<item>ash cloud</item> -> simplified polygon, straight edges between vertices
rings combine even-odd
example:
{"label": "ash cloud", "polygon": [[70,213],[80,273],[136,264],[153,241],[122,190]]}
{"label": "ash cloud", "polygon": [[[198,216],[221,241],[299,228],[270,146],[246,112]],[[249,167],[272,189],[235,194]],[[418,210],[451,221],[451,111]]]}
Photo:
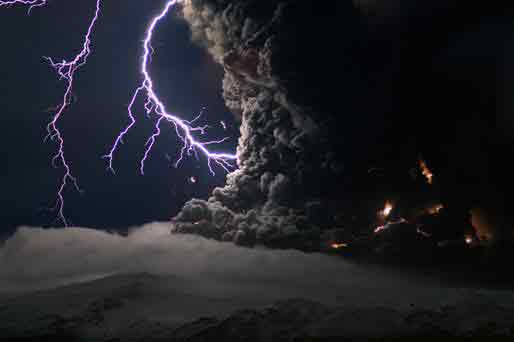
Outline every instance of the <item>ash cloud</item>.
{"label": "ash cloud", "polygon": [[[194,200],[186,204],[182,211],[175,219],[176,232],[196,233],[220,240],[231,241],[244,245],[259,243],[270,244],[280,240],[301,241],[302,249],[314,249],[312,239],[321,228],[311,215],[313,204],[323,202],[327,193],[342,191],[336,181],[340,177],[344,168],[336,137],[350,128],[341,124],[341,117],[354,115],[354,107],[343,102],[335,103],[334,89],[327,93],[326,74],[332,71],[335,81],[345,78],[359,88],[359,76],[346,68],[355,54],[354,44],[361,30],[358,12],[351,3],[325,5],[323,9],[311,2],[283,1],[227,1],[193,0],[184,3],[183,16],[191,26],[193,39],[205,45],[218,63],[225,68],[223,91],[227,106],[241,119],[241,135],[237,149],[239,169],[228,175],[225,187],[215,189],[208,201]],[[298,16],[307,18],[313,14],[321,16],[298,27]],[[325,222],[330,222],[334,213],[327,210]],[[342,97],[351,98],[351,91],[344,90]],[[327,65],[334,66],[337,59],[338,67],[329,71]],[[303,44],[309,44],[312,50],[306,50]],[[345,20],[341,31],[339,19]],[[337,53],[332,47],[337,40]]]}
{"label": "ash cloud", "polygon": [[[376,197],[394,195],[412,203],[424,196],[417,182],[408,179],[421,153],[438,177],[438,196],[455,216],[465,217],[472,207],[486,208],[493,216],[501,217],[503,229],[511,233],[513,220],[507,197],[514,185],[503,164],[513,154],[511,139],[501,138],[497,128],[503,126],[496,116],[501,100],[495,92],[496,57],[482,58],[474,45],[467,46],[465,42],[483,42],[483,37],[499,37],[497,30],[505,31],[507,26],[488,25],[488,18],[499,18],[507,24],[510,12],[498,4],[485,5],[459,1],[439,1],[423,4],[413,1],[384,2],[363,0],[329,2],[281,0],[266,1],[192,0],[184,3],[183,15],[191,27],[194,40],[205,46],[224,69],[223,93],[227,106],[241,119],[241,135],[238,148],[238,170],[230,174],[224,187],[215,189],[208,201],[192,200],[175,219],[177,233],[193,233],[246,245],[293,246],[307,250],[315,250],[321,231],[355,224],[348,219],[356,214],[355,206],[377,206]],[[366,178],[367,170],[372,168],[387,169],[388,178],[380,180]],[[490,46],[494,56],[499,56],[502,50],[498,47],[507,39],[503,36]],[[357,229],[368,229],[365,223]]]}

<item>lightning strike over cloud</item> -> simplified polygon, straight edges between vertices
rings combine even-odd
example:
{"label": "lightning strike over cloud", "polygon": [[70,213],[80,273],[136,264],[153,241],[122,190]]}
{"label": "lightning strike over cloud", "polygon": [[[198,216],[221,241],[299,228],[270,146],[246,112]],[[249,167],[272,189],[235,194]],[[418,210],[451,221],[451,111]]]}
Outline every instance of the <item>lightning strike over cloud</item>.
{"label": "lightning strike over cloud", "polygon": [[145,164],[157,139],[161,133],[161,129],[160,125],[164,121],[170,124],[175,130],[183,145],[179,157],[174,166],[178,166],[185,156],[200,153],[206,157],[210,173],[214,175],[215,173],[212,166],[212,161],[228,172],[234,165],[230,162],[236,160],[237,156],[234,154],[211,152],[207,147],[208,145],[219,144],[227,140],[227,138],[213,141],[202,141],[193,136],[197,133],[204,134],[208,126],[192,126],[193,122],[197,120],[198,117],[191,121],[184,120],[175,115],[168,112],[164,104],[155,91],[153,80],[148,69],[154,49],[152,47],[152,40],[157,26],[168,14],[173,6],[183,1],[179,0],[171,0],[166,2],[165,6],[157,16],[153,18],[147,29],[145,38],[143,44],[143,49],[144,53],[142,58],[141,69],[143,80],[140,86],[136,89],[128,107],[128,115],[131,122],[120,133],[116,139],[109,153],[105,157],[108,161],[108,166],[110,170],[114,172],[113,163],[114,155],[125,137],[136,122],[133,112],[133,108],[140,94],[144,92],[146,96],[144,108],[147,115],[153,113],[159,118],[156,122],[154,134],[147,141],[145,153],[141,161],[140,168],[141,174],[144,174],[144,170]]}
{"label": "lightning strike over cloud", "polygon": [[[143,45],[143,52],[141,67],[142,83],[135,91],[128,107],[129,124],[120,133],[116,139],[109,153],[104,157],[108,160],[109,168],[114,173],[113,163],[114,155],[124,138],[136,123],[133,109],[142,92],[146,95],[144,106],[145,113],[149,118],[153,114],[157,116],[154,132],[147,141],[143,158],[140,163],[140,173],[144,174],[145,164],[161,132],[161,124],[166,121],[173,127],[182,144],[180,155],[175,163],[176,168],[186,155],[190,156],[194,154],[198,159],[199,152],[206,158],[210,173],[214,176],[213,162],[228,172],[236,166],[231,163],[238,159],[235,154],[213,152],[208,149],[209,145],[224,143],[228,138],[211,141],[201,141],[196,138],[195,134],[203,135],[209,126],[193,126],[193,124],[201,115],[190,121],[182,119],[167,111],[164,104],[155,91],[153,82],[148,69],[154,49],[151,44],[156,27],[168,14],[173,6],[183,2],[185,0],[168,0],[159,14],[153,18],[147,29]],[[48,134],[46,139],[57,142],[57,151],[52,160],[52,165],[62,164],[64,174],[57,192],[57,199],[56,208],[59,218],[65,226],[69,226],[64,214],[64,192],[70,183],[80,192],[79,186],[65,155],[64,148],[65,140],[58,126],[60,120],[69,106],[73,101],[73,90],[76,71],[86,64],[91,53],[92,35],[100,15],[102,0],[96,0],[96,6],[95,11],[84,37],[82,48],[71,60],[63,59],[60,63],[49,57],[44,57],[56,71],[60,80],[66,81],[66,86],[62,101],[55,109],[54,115],[47,127]],[[41,7],[47,5],[47,0],[0,0],[0,8],[17,5],[29,7],[28,12],[37,7]]]}

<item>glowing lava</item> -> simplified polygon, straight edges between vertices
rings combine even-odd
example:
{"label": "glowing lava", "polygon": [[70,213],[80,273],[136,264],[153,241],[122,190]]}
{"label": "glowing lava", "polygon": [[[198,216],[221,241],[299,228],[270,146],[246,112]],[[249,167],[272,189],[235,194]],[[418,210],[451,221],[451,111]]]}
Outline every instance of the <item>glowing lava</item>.
{"label": "glowing lava", "polygon": [[374,231],[375,234],[377,234],[386,229],[385,225],[380,225],[382,226],[378,226]]}
{"label": "glowing lava", "polygon": [[157,139],[161,133],[161,124],[164,122],[169,123],[175,130],[182,143],[182,149],[175,165],[177,167],[184,157],[186,152],[188,156],[193,154],[197,155],[200,151],[207,159],[207,163],[211,174],[215,174],[211,163],[214,162],[228,172],[234,165],[230,163],[238,158],[235,154],[219,153],[212,152],[208,149],[208,145],[219,144],[227,140],[227,138],[213,141],[201,141],[193,136],[197,133],[204,134],[208,126],[193,126],[193,123],[197,118],[191,121],[184,120],[173,114],[169,113],[166,109],[164,104],[157,94],[154,88],[154,83],[148,69],[150,62],[151,56],[154,51],[151,44],[156,27],[167,15],[172,7],[178,3],[183,2],[178,0],[169,0],[165,5],[161,12],[152,20],[146,32],[146,36],[143,43],[143,48],[144,52],[141,65],[142,83],[135,91],[128,107],[129,124],[120,133],[116,139],[110,151],[105,157],[108,161],[108,166],[110,170],[114,172],[113,163],[114,155],[125,137],[136,122],[133,112],[133,108],[141,93],[146,95],[144,108],[147,115],[154,114],[157,116],[154,133],[147,142],[145,152],[140,164],[140,171],[143,175],[145,164]]}
{"label": "glowing lava", "polygon": [[442,204],[438,204],[428,208],[427,211],[430,215],[434,215],[439,213],[444,207]]}
{"label": "glowing lava", "polygon": [[473,239],[472,237],[468,235],[469,236],[465,236],[465,239],[464,239],[466,243],[466,244],[471,245],[473,243]]}
{"label": "glowing lava", "polygon": [[393,205],[390,201],[386,201],[385,206],[381,213],[383,217],[387,218],[391,213],[393,209]]}
{"label": "glowing lava", "polygon": [[428,184],[432,185],[433,183],[433,174],[431,170],[428,167],[426,163],[423,159],[420,158],[418,162],[419,162],[419,166],[423,175],[426,179]]}

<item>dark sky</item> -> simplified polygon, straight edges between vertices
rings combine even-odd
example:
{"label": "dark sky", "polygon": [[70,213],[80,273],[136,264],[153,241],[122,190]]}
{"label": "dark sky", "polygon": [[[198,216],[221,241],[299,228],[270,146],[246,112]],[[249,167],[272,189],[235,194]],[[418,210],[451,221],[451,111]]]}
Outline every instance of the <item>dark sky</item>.
{"label": "dark sky", "polygon": [[[505,164],[514,157],[514,139],[512,105],[514,100],[512,65],[514,58],[514,6],[500,2],[438,1],[419,3],[405,0],[395,2],[399,9],[392,9],[392,15],[377,19],[377,36],[383,36],[398,57],[393,60],[397,65],[397,71],[393,70],[392,87],[395,101],[390,122],[397,125],[390,130],[398,139],[398,145],[412,145],[426,157],[435,173],[441,175],[440,181],[444,196],[454,203],[460,202],[472,206],[507,207],[513,188],[512,176]],[[396,150],[386,157],[392,162],[400,150]],[[512,210],[504,208],[501,215],[511,215]]]}
{"label": "dark sky", "polygon": [[[479,183],[488,183],[492,180],[510,178],[510,170],[503,166],[506,154],[512,155],[514,81],[514,33],[512,6],[505,7],[498,2],[488,4],[456,0],[426,2],[399,0],[384,8],[378,0],[368,10],[369,35],[360,40],[363,52],[356,61],[358,68],[368,68],[363,73],[369,86],[359,111],[378,114],[365,129],[367,133],[376,128],[385,133],[369,145],[387,147],[376,149],[379,161],[395,163],[412,150],[423,150],[433,155],[433,167],[441,169],[460,159],[456,165],[473,171]],[[75,85],[76,101],[59,124],[65,136],[67,157],[84,192],[82,196],[70,189],[66,194],[66,215],[74,225],[113,229],[171,218],[190,197],[206,197],[215,186],[223,184],[224,172],[220,170],[215,177],[208,176],[206,163],[189,160],[178,169],[173,168],[166,155],[174,159],[180,146],[172,130],[165,130],[147,167],[146,176],[140,177],[138,163],[152,126],[140,110],[138,126],[127,138],[115,161],[117,176],[108,173],[102,155],[107,152],[119,130],[127,123],[126,106],[140,79],[138,72],[141,44],[148,21],[163,6],[164,0],[106,1],[94,37],[94,52],[86,66],[78,72]],[[1,153],[4,160],[0,173],[1,191],[0,234],[4,234],[23,224],[48,226],[53,224],[56,213],[47,209],[53,206],[62,169],[51,169],[50,160],[56,145],[42,142],[51,113],[44,111],[60,102],[64,87],[41,57],[69,58],[82,45],[82,37],[94,9],[94,1],[62,1],[56,0],[26,16],[26,8],[1,8],[0,13],[0,29],[3,47],[0,62]],[[187,26],[177,18],[170,18],[159,30],[154,43],[157,52],[151,69],[159,93],[170,109],[190,118],[207,106],[206,121],[213,125],[213,136],[231,136],[231,141],[219,149],[232,152],[237,144],[238,129],[233,117],[224,106],[221,94],[222,70],[214,64],[205,51],[191,42]],[[359,144],[347,143],[348,149],[359,155],[367,154]],[[374,139],[361,128],[355,133],[367,142]],[[221,119],[230,124],[228,133],[221,130]],[[484,178],[488,163],[495,171]],[[504,193],[501,181],[493,187]],[[502,151],[497,159],[492,157],[492,151]],[[199,182],[193,184],[187,180],[194,175]],[[462,174],[455,166],[456,179]],[[481,139],[486,142],[471,145]]]}
{"label": "dark sky", "polygon": [[[153,121],[146,119],[142,111],[138,111],[138,126],[130,133],[115,159],[116,177],[109,173],[101,156],[107,152],[118,132],[127,123],[126,108],[133,91],[140,81],[138,72],[142,41],[148,20],[159,11],[164,1],[119,1],[106,1],[93,38],[93,52],[87,65],[77,72],[75,84],[76,101],[59,124],[66,140],[66,155],[84,192],[81,196],[70,188],[66,193],[66,216],[74,225],[115,229],[157,220],[166,220],[175,214],[185,201],[193,197],[206,197],[213,187],[223,184],[226,172],[219,170],[214,178],[208,174],[206,163],[189,159],[177,170],[172,165],[180,145],[171,129],[166,129],[157,144],[144,176],[140,176],[138,163]],[[51,1],[46,8],[35,9],[29,17],[24,8],[1,8],[0,13],[0,33],[3,46],[0,58],[0,125],[3,129],[0,138],[0,152],[4,160],[0,172],[1,203],[0,218],[0,235],[8,234],[17,226],[26,224],[42,226],[56,225],[56,212],[49,209],[55,204],[55,193],[64,170],[51,168],[50,159],[56,147],[52,142],[43,143],[46,126],[52,115],[45,110],[58,104],[64,91],[64,83],[57,80],[53,71],[43,60],[41,56],[51,56],[58,60],[71,57],[81,47],[83,34],[94,10],[94,1]],[[230,136],[230,141],[218,148],[222,151],[235,151],[239,130],[231,113],[225,108],[221,94],[222,71],[210,58],[204,50],[190,41],[190,33],[185,23],[173,16],[160,26],[153,45],[156,50],[151,69],[158,92],[170,110],[192,119],[203,107],[207,108],[204,119],[214,127],[210,131],[213,137]],[[220,124],[222,119],[230,126],[225,133]],[[195,185],[187,180],[193,175],[198,181]]]}

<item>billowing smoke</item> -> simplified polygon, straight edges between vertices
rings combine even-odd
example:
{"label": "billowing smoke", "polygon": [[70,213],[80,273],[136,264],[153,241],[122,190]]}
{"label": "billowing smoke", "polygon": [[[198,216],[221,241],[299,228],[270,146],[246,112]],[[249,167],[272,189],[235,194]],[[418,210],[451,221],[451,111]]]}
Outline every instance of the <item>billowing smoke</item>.
{"label": "billowing smoke", "polygon": [[[259,243],[275,246],[293,245],[306,250],[315,249],[321,230],[346,226],[359,203],[369,206],[368,198],[394,193],[406,203],[421,201],[420,183],[409,179],[421,153],[435,173],[435,190],[450,214],[464,225],[470,224],[470,209],[474,207],[495,207],[494,216],[506,217],[501,224],[510,232],[514,221],[507,203],[514,183],[503,163],[513,153],[511,139],[504,139],[497,129],[503,125],[495,117],[502,101],[496,87],[497,59],[508,39],[506,32],[511,32],[507,16],[502,16],[505,27],[483,18],[482,13],[488,13],[493,17],[507,12],[499,5],[472,4],[461,1],[437,1],[421,4],[415,1],[318,1],[274,0],[270,1],[192,0],[185,2],[183,13],[192,30],[193,39],[207,47],[214,59],[224,67],[223,91],[226,104],[241,119],[241,136],[238,147],[239,169],[228,176],[226,187],[215,189],[208,201],[194,200],[188,203],[176,218],[175,231],[201,234],[213,238],[248,245]],[[386,170],[387,178],[378,181],[366,179],[366,172],[371,169]],[[482,56],[475,45],[491,44],[491,58]]]}
{"label": "billowing smoke", "polygon": [[[331,71],[337,83],[344,78],[358,88],[358,82],[353,70],[347,69],[356,52],[353,44],[361,29],[358,19],[358,13],[351,3],[317,5],[313,2],[283,1],[228,1],[194,0],[184,3],[184,17],[190,24],[194,39],[205,45],[214,57],[225,69],[223,90],[227,105],[241,120],[241,135],[237,152],[239,169],[228,175],[226,186],[215,189],[209,201],[191,200],[176,218],[176,231],[197,233],[217,239],[245,245],[280,243],[285,240],[295,241],[297,247],[308,249],[322,227],[333,224],[334,212],[327,210],[320,216],[319,207],[325,204],[327,198],[341,190],[339,180],[344,168],[337,147],[342,142],[340,134],[348,128],[341,124],[345,115],[353,115],[345,101],[351,92],[347,90],[338,97],[327,91],[326,76]],[[299,26],[299,18],[312,18],[318,14],[317,20],[308,20]],[[344,29],[340,30],[340,20],[344,20]],[[303,48],[307,44],[310,50]]]}

